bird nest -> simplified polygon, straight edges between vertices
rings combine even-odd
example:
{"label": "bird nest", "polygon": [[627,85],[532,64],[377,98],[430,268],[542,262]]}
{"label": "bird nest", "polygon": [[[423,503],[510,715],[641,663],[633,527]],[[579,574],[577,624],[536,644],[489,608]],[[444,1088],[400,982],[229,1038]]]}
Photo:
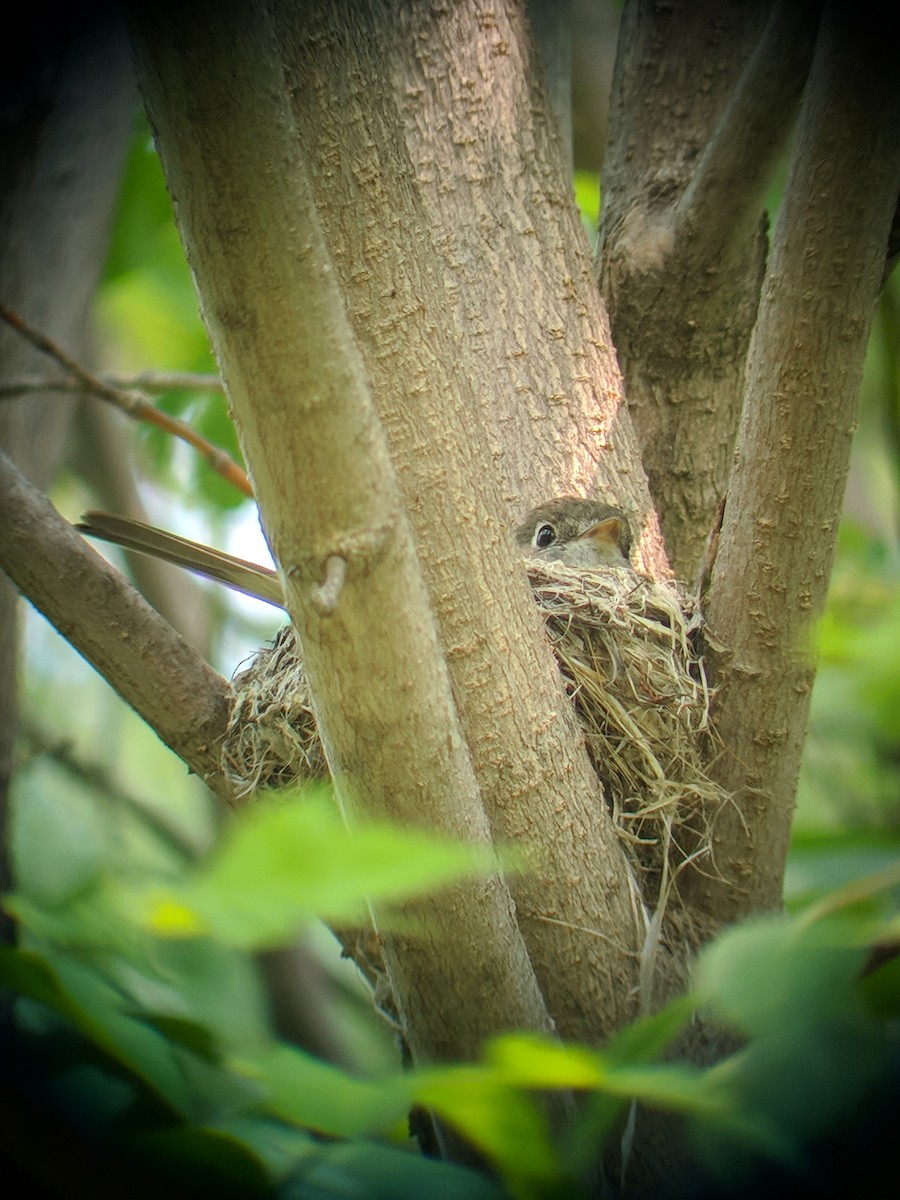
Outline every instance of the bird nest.
{"label": "bird nest", "polygon": [[[586,746],[644,901],[651,909],[664,909],[684,862],[709,856],[710,827],[724,796],[703,769],[702,739],[707,738],[710,696],[696,642],[700,619],[695,601],[673,586],[636,575],[629,567],[607,566],[587,571],[550,563],[528,564],[528,574],[559,669],[583,731]],[[328,776],[294,630],[289,624],[234,678],[235,701],[223,751],[226,770],[239,795]]]}

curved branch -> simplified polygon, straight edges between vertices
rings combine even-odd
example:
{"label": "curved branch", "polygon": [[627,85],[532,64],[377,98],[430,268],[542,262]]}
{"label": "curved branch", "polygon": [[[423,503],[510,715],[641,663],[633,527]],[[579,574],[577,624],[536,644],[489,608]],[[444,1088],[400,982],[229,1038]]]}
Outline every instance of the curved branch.
{"label": "curved branch", "polygon": [[234,462],[226,452],[214,446],[185,422],[166,413],[149,402],[137,391],[124,389],[102,379],[86,368],[47,336],[28,324],[20,314],[0,304],[0,318],[36,348],[63,366],[80,386],[80,390],[91,394],[118,409],[131,419],[153,425],[165,432],[180,439],[200,453],[210,467],[245,495],[252,498],[254,492],[245,472]]}
{"label": "curved branch", "polygon": [[220,765],[219,745],[226,728],[230,704],[230,687],[163,619],[112,566],[88,546],[42,494],[0,452],[0,565],[22,593],[153,728],[160,738],[222,799],[230,802],[234,796]]}

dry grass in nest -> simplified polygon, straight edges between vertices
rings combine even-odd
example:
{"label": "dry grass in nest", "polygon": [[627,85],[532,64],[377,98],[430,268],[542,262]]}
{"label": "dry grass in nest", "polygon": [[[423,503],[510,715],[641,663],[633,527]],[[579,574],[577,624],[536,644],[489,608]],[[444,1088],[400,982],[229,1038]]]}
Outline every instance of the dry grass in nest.
{"label": "dry grass in nest", "polygon": [[725,796],[703,769],[702,742],[709,737],[710,693],[696,643],[701,618],[695,599],[674,586],[636,575],[630,568],[611,566],[585,571],[552,563],[528,566],[528,573],[567,691],[575,706],[591,761],[600,780],[637,881],[642,900],[660,919],[681,868],[688,860],[709,865],[710,829]]}
{"label": "dry grass in nest", "polygon": [[[529,564],[528,573],[566,688],[573,701],[595,771],[599,777],[645,904],[661,919],[684,861],[707,855],[711,822],[723,796],[703,771],[699,742],[707,733],[709,697],[702,664],[694,645],[700,618],[694,602],[670,585],[639,577],[628,568],[611,566],[589,571],[567,568],[555,563]],[[325,776],[327,771],[292,626],[286,626],[234,681],[236,700],[223,751],[226,769],[241,793]]]}

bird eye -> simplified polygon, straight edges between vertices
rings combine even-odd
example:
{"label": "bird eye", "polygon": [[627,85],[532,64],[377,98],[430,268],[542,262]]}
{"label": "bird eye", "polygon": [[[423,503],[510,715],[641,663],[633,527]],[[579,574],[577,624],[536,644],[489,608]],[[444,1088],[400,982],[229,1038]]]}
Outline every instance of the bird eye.
{"label": "bird eye", "polygon": [[542,524],[536,531],[534,538],[534,544],[536,548],[543,549],[552,545],[555,540],[555,531],[552,525],[548,524]]}

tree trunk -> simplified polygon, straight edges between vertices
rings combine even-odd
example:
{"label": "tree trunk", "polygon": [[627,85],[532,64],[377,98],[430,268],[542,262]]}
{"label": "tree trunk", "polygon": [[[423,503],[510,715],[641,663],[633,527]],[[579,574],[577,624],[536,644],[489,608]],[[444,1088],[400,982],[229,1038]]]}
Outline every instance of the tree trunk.
{"label": "tree trunk", "polygon": [[724,810],[716,829],[714,877],[695,878],[699,904],[723,922],[780,905],[795,793],[815,671],[813,641],[830,578],[867,342],[880,286],[900,181],[900,90],[894,62],[883,48],[891,43],[888,29],[867,10],[853,16],[836,4],[826,10],[804,99],[793,164],[779,216],[774,247],[749,359],[746,400],[707,610],[708,640],[721,693],[716,703],[716,727],[722,748],[713,770],[735,802]]}
{"label": "tree trunk", "polygon": [[[7,38],[3,67],[4,93],[0,145],[3,169],[0,185],[0,276],[3,303],[19,312],[49,336],[71,347],[84,347],[89,308],[103,262],[112,213],[137,102],[124,28],[119,18],[101,5],[57,16],[51,27],[42,9],[22,10],[15,38]],[[71,396],[33,395],[0,402],[0,446],[38,486],[47,486],[58,469],[74,405]],[[18,654],[18,594],[6,579],[0,582],[0,891],[9,887],[7,803],[16,726],[16,665]],[[0,327],[0,376],[7,381],[43,367],[40,356],[9,328]],[[4,916],[4,937],[13,936]]]}
{"label": "tree trunk", "polygon": [[693,579],[725,490],[743,396],[746,355],[757,309],[767,247],[762,218],[765,194],[796,110],[811,52],[817,5],[795,2],[722,5],[719,0],[661,5],[635,0],[625,8],[617,59],[610,138],[603,171],[604,197],[598,273],[626,383],[626,392],[670,556],[679,578]]}

